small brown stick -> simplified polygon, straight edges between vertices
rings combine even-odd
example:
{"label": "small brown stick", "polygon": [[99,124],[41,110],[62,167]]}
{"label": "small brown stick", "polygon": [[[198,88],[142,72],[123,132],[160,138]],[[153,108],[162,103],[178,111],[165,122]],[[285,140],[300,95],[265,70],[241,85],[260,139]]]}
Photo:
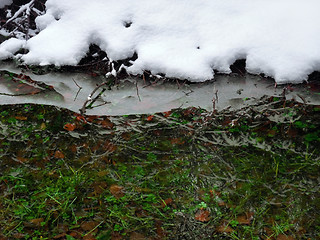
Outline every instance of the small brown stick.
{"label": "small brown stick", "polygon": [[79,86],[79,85],[72,77],[72,79],[78,88],[78,90],[74,99],[74,101],[75,101],[78,95],[82,88],[83,87]]}
{"label": "small brown stick", "polygon": [[93,101],[96,100],[96,98],[93,100],[92,97],[99,88],[110,83],[110,81],[106,81],[96,86],[95,88],[88,97],[84,103],[81,109],[79,109],[79,110],[81,114],[85,114],[86,110],[86,107],[88,103]]}
{"label": "small brown stick", "polygon": [[40,92],[33,93],[29,93],[15,94],[4,93],[0,93],[0,95],[7,96],[15,97],[16,96],[23,96],[34,95],[42,93],[42,91],[38,91]]}
{"label": "small brown stick", "polygon": [[142,76],[145,86],[146,84],[146,80],[143,72]]}
{"label": "small brown stick", "polygon": [[213,100],[212,98],[213,107],[212,116],[215,112],[216,114],[216,102],[218,102],[218,93],[217,95],[218,91],[219,90],[215,90],[215,86],[214,88],[215,92],[214,93]]}
{"label": "small brown stick", "polygon": [[302,95],[298,94],[297,95],[301,100],[302,98],[302,100],[304,103],[305,104],[308,102],[306,100]]}
{"label": "small brown stick", "polygon": [[76,85],[79,89],[83,89],[82,88],[74,79],[73,77],[72,79]]}
{"label": "small brown stick", "polygon": [[136,85],[135,83],[136,88],[136,92],[139,100],[141,103],[141,99],[139,94],[138,83],[136,79]]}

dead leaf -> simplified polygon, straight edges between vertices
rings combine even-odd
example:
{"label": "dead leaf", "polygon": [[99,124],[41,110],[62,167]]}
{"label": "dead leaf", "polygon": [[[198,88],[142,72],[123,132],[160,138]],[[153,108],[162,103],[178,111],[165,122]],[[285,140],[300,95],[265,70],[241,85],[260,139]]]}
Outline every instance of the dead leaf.
{"label": "dead leaf", "polygon": [[111,185],[110,187],[110,191],[112,195],[118,199],[124,196],[124,195],[123,191],[124,187],[117,185],[113,184],[115,185]]}
{"label": "dead leaf", "polygon": [[71,123],[68,123],[64,125],[64,129],[68,131],[74,131],[76,129],[76,125]]}
{"label": "dead leaf", "polygon": [[43,123],[41,123],[40,128],[42,130],[46,129],[46,125],[43,121]]}
{"label": "dead leaf", "polygon": [[80,234],[76,232],[73,232],[69,233],[70,236],[74,238],[79,238],[80,236]]}
{"label": "dead leaf", "polygon": [[18,160],[22,163],[29,161],[28,160],[28,159],[23,157],[17,156],[17,160]]}
{"label": "dead leaf", "polygon": [[103,149],[110,153],[116,151],[117,147],[117,146],[113,144],[113,143],[108,140],[106,140],[102,147],[103,147]]}
{"label": "dead leaf", "polygon": [[282,234],[279,234],[276,239],[277,240],[295,240],[295,238],[294,237]]}
{"label": "dead leaf", "polygon": [[[25,234],[21,233],[14,233],[13,236],[15,239],[20,239],[25,238]],[[1,235],[0,238],[1,240]]]}
{"label": "dead leaf", "polygon": [[94,189],[94,194],[96,195],[100,195],[107,187],[107,183],[105,182],[94,182],[92,185],[92,186]]}
{"label": "dead leaf", "polygon": [[72,151],[70,152],[76,153],[77,151],[77,146],[74,144],[72,145],[68,148]]}
{"label": "dead leaf", "polygon": [[158,220],[155,222],[156,231],[157,235],[162,239],[165,239],[166,234],[163,228],[162,227],[162,222]]}
{"label": "dead leaf", "polygon": [[113,232],[111,238],[111,240],[119,240],[123,239],[121,235],[117,232]]}
{"label": "dead leaf", "polygon": [[206,210],[202,209],[200,209],[200,211],[199,209],[195,215],[195,219],[202,222],[207,222],[211,219],[210,214],[210,212]]}
{"label": "dead leaf", "polygon": [[154,117],[154,115],[149,115],[146,120],[148,121],[152,121]]}
{"label": "dead leaf", "polygon": [[234,232],[234,228],[233,230],[226,221],[225,221],[221,223],[221,225],[216,228],[216,231],[220,233],[230,233]]}
{"label": "dead leaf", "polygon": [[111,129],[115,126],[114,125],[111,121],[107,119],[108,120],[101,120],[97,122],[98,124],[107,129]]}
{"label": "dead leaf", "polygon": [[186,142],[182,140],[183,139],[177,138],[172,138],[171,140],[171,144],[174,145],[182,145]]}
{"label": "dead leaf", "polygon": [[137,232],[133,232],[131,233],[130,234],[130,238],[128,239],[133,240],[143,240],[148,239],[142,234]]}
{"label": "dead leaf", "polygon": [[122,132],[121,136],[124,140],[129,141],[131,138],[131,134],[127,132],[123,133]]}
{"label": "dead leaf", "polygon": [[171,111],[165,111],[167,112],[163,112],[164,117],[166,118],[170,116],[171,115]]}
{"label": "dead leaf", "polygon": [[109,174],[109,171],[107,170],[102,170],[104,171],[100,171],[96,174],[100,177],[103,177]]}
{"label": "dead leaf", "polygon": [[217,191],[214,189],[213,189],[209,191],[212,198],[215,198],[217,196],[218,198],[221,194],[221,192]]}
{"label": "dead leaf", "polygon": [[66,233],[63,233],[56,235],[52,238],[57,239],[58,239],[62,238],[66,236]]}
{"label": "dead leaf", "polygon": [[84,238],[81,239],[86,240],[95,240],[98,238],[94,237],[94,234],[92,233],[90,233],[88,234],[82,237]]}
{"label": "dead leaf", "polygon": [[[89,221],[85,222],[82,222],[80,226],[82,230],[87,231],[91,231],[100,223],[93,221]],[[92,232],[97,231],[98,231],[98,229],[96,229]]]}
{"label": "dead leaf", "polygon": [[161,203],[161,205],[163,208],[169,205],[171,205],[172,201],[173,202],[172,198],[170,198],[163,200]]}
{"label": "dead leaf", "polygon": [[43,218],[38,218],[36,219],[32,219],[27,222],[24,223],[25,227],[32,228],[41,227],[41,223],[45,221],[44,220]]}
{"label": "dead leaf", "polygon": [[250,225],[253,218],[254,214],[253,212],[249,212],[243,215],[241,215],[237,217],[237,222],[238,220],[239,224],[244,225]]}
{"label": "dead leaf", "polygon": [[61,151],[57,150],[54,155],[55,158],[63,159],[65,156]]}
{"label": "dead leaf", "polygon": [[27,117],[23,116],[16,116],[15,119],[25,121],[23,120],[27,120]]}

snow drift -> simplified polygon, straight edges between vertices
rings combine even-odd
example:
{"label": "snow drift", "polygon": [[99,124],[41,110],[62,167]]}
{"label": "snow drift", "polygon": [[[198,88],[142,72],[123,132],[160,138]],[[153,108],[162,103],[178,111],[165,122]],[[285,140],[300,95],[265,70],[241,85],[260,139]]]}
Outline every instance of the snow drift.
{"label": "snow drift", "polygon": [[[86,55],[90,44],[95,44],[105,51],[111,60],[118,60],[132,57],[135,52],[138,57],[127,69],[128,73],[139,74],[146,70],[150,70],[153,74],[162,73],[169,77],[199,81],[205,81],[214,77],[214,70],[225,73],[230,73],[230,66],[236,59],[246,59],[246,68],[248,72],[256,74],[263,73],[273,78],[279,83],[293,82],[297,83],[307,79],[308,74],[320,69],[320,16],[318,12],[320,8],[320,0],[266,0],[210,0],[93,0],[89,2],[85,0],[48,0],[46,4],[47,12],[35,20],[41,32],[27,41],[24,46],[30,51],[26,54],[16,56],[28,64],[36,64],[75,65]],[[17,48],[15,44],[21,47],[21,42],[14,39],[10,39],[0,45],[0,51],[6,52],[0,59],[10,56],[15,52],[8,52]]]}

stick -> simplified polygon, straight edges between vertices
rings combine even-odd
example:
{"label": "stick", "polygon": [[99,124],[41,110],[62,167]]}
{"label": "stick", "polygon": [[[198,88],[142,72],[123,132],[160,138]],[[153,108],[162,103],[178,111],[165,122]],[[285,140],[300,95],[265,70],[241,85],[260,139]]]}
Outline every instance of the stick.
{"label": "stick", "polygon": [[136,87],[136,90],[139,101],[141,102],[141,99],[139,93],[137,81],[136,79],[136,85],[135,83]]}
{"label": "stick", "polygon": [[77,82],[72,78],[74,82],[78,88],[78,90],[74,99],[74,101],[75,101],[78,95],[82,88],[83,87],[79,86]]}
{"label": "stick", "polygon": [[96,101],[103,93],[104,91],[105,93],[106,88],[103,88],[99,94],[95,97],[87,107],[88,108],[92,108],[92,106]]}
{"label": "stick", "polygon": [[[85,114],[86,110],[87,107],[86,107],[89,102],[94,101],[92,102],[96,101],[97,97],[93,99],[92,98],[92,97],[99,88],[105,85],[109,84],[114,80],[110,79],[108,80],[110,81],[106,81],[96,86],[94,90],[89,95],[87,99],[84,103],[81,109],[79,109],[79,110],[82,115]],[[99,94],[98,96],[100,96]]]}

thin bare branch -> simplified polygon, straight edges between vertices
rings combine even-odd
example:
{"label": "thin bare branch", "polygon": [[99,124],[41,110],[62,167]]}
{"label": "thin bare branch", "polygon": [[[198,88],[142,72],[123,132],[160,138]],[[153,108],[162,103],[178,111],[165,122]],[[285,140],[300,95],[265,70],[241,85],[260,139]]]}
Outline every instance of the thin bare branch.
{"label": "thin bare branch", "polygon": [[141,99],[139,93],[138,84],[137,79],[135,84],[136,88],[136,92],[139,100],[141,103]]}

